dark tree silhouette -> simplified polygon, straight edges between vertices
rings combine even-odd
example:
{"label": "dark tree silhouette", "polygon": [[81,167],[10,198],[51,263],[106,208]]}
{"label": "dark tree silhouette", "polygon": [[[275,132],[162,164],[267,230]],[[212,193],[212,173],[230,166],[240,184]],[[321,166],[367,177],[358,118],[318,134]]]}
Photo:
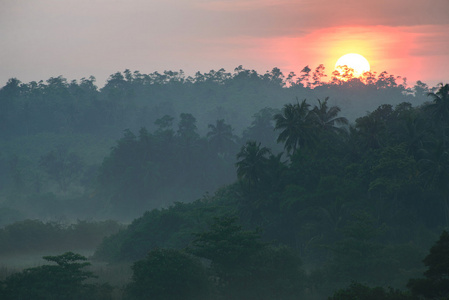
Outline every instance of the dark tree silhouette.
{"label": "dark tree silhouette", "polygon": [[267,156],[270,154],[270,150],[265,147],[261,147],[261,144],[254,141],[248,141],[241,149],[237,156],[238,160],[236,164],[237,168],[237,174],[239,179],[247,182],[249,186],[254,186],[258,184],[261,180],[265,171],[268,160]]}
{"label": "dark tree silhouette", "polygon": [[314,117],[313,119],[316,123],[320,129],[327,131],[341,132],[342,128],[337,125],[348,125],[348,120],[344,117],[338,117],[338,115],[341,110],[338,106],[333,106],[329,108],[328,103],[329,97],[326,97],[324,101],[318,100],[318,106],[313,106],[315,107],[311,111]]}
{"label": "dark tree silhouette", "polygon": [[314,128],[311,117],[309,107],[310,107],[305,98],[301,103],[297,102],[296,104],[286,104],[282,110],[282,112],[273,116],[276,123],[275,130],[281,130],[277,140],[279,142],[284,142],[284,146],[287,151],[292,154],[296,152],[296,149],[311,144],[314,137]]}

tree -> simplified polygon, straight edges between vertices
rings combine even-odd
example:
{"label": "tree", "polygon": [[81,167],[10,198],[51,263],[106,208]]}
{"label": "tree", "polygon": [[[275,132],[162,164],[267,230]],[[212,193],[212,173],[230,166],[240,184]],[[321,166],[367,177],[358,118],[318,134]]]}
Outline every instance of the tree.
{"label": "tree", "polygon": [[284,147],[289,153],[294,154],[298,148],[311,144],[314,138],[314,130],[309,109],[310,105],[307,103],[305,98],[301,103],[297,102],[296,104],[287,104],[283,107],[282,112],[273,116],[276,123],[275,130],[282,130],[278,137],[277,142],[284,142]]}
{"label": "tree", "polygon": [[197,129],[196,122],[196,118],[191,114],[185,113],[181,113],[180,116],[180,120],[178,124],[178,130],[177,132],[179,136],[180,137],[185,141],[189,143],[190,143],[199,138],[199,137],[196,131]]}
{"label": "tree", "polygon": [[254,141],[248,141],[241,149],[237,156],[237,160],[236,164],[237,170],[237,175],[239,179],[247,183],[251,187],[258,185],[261,181],[264,173],[266,172],[266,168],[268,160],[268,155],[270,154],[270,150],[265,147],[261,147],[261,143],[258,143]]}
{"label": "tree", "polygon": [[162,163],[154,159],[155,151],[154,138],[146,129],[142,128],[139,132],[138,137],[129,130],[125,130],[124,136],[118,141],[116,146],[112,148],[111,152],[104,160],[100,168],[98,178],[99,190],[103,197],[107,198],[112,202],[114,210],[121,215],[127,214],[134,214],[150,203],[146,202],[151,196],[155,195],[156,189],[161,183],[161,172],[158,166]]}
{"label": "tree", "polygon": [[313,79],[313,86],[315,87],[319,86],[324,83],[322,82],[323,78],[324,78],[328,76],[324,73],[325,68],[323,64],[320,64],[315,70],[312,77]]}
{"label": "tree", "polygon": [[243,132],[243,140],[255,140],[260,142],[264,145],[271,147],[276,146],[276,142],[277,136],[274,130],[274,122],[273,117],[278,111],[267,107],[262,109],[257,113],[253,115],[253,120],[249,128]]}
{"label": "tree", "polygon": [[162,145],[163,144],[167,144],[171,142],[172,142],[174,136],[174,132],[172,128],[174,118],[168,115],[165,115],[161,118],[157,119],[154,123],[158,127],[156,131],[155,132],[155,136],[159,138]]}
{"label": "tree", "polygon": [[229,153],[232,146],[235,142],[234,141],[235,138],[232,132],[233,130],[231,125],[225,123],[224,119],[219,119],[221,120],[217,120],[215,125],[209,123],[208,128],[211,130],[207,134],[210,143],[217,153],[221,154],[225,154]]}
{"label": "tree", "polygon": [[228,285],[237,284],[241,278],[249,275],[249,264],[250,258],[264,248],[264,244],[260,240],[260,234],[256,231],[247,231],[243,230],[242,226],[237,224],[237,218],[233,217],[223,217],[221,218],[214,218],[214,223],[211,224],[209,230],[202,233],[195,234],[196,237],[189,251],[195,255],[210,260],[212,269],[218,276],[224,285]]}
{"label": "tree", "polygon": [[158,126],[158,132],[169,131],[171,131],[172,126],[174,118],[168,115],[165,115],[161,118],[158,119],[153,123]]}
{"label": "tree", "polygon": [[318,100],[318,106],[313,106],[315,107],[311,111],[314,117],[313,119],[316,124],[323,130],[328,131],[339,132],[343,129],[335,125],[348,125],[348,120],[344,117],[338,117],[338,115],[341,110],[338,106],[333,106],[329,108],[328,103],[329,97],[326,97],[324,101]]}
{"label": "tree", "polygon": [[414,295],[424,297],[424,299],[449,299],[449,234],[447,231],[443,231],[438,241],[434,244],[430,250],[430,252],[423,261],[428,268],[424,273],[425,278],[417,279],[410,279],[407,285]]}
{"label": "tree", "polygon": [[13,116],[14,111],[16,103],[19,98],[21,94],[21,83],[17,78],[12,78],[8,80],[5,86],[0,89],[0,128],[3,134],[8,131],[6,126],[9,124],[10,120]]}
{"label": "tree", "polygon": [[146,258],[136,262],[131,266],[133,273],[131,283],[126,286],[125,293],[128,299],[144,299],[165,300],[190,299],[194,300],[199,299],[209,299],[210,283],[205,269],[199,260],[194,258],[186,253],[178,250],[170,249],[156,249],[149,252]]}
{"label": "tree", "polygon": [[441,131],[443,136],[443,141],[445,141],[445,132],[449,123],[449,84],[444,85],[440,82],[440,87],[436,93],[430,92],[427,95],[432,98],[432,103],[426,107],[431,113],[437,125],[441,127]]}
{"label": "tree", "polygon": [[354,79],[355,79],[355,75],[354,74],[355,72],[353,68],[351,68],[346,65],[342,66],[339,66],[332,72],[331,83],[335,85],[343,85],[344,83],[348,83]]}
{"label": "tree", "polygon": [[298,78],[296,83],[299,85],[301,85],[304,87],[310,87],[310,74],[311,70],[309,66],[307,64],[301,71],[301,76]]}
{"label": "tree", "polygon": [[416,184],[416,175],[417,171],[416,162],[413,157],[407,154],[404,143],[394,146],[386,147],[381,150],[379,159],[375,165],[373,165],[371,171],[375,179],[369,183],[369,191],[376,191],[391,196],[395,200],[397,200],[398,194],[409,186]]}
{"label": "tree", "polygon": [[26,269],[22,272],[11,275],[3,282],[4,286],[4,294],[2,299],[34,299],[38,300],[81,299],[111,299],[111,287],[83,283],[87,280],[95,277],[92,272],[82,270],[90,264],[84,256],[71,252],[67,252],[63,254],[55,256],[44,256],[45,261],[56,263],[56,265],[45,265],[33,268]]}
{"label": "tree", "polygon": [[344,238],[336,242],[332,249],[334,253],[330,268],[334,283],[335,282],[345,283],[356,278],[363,282],[373,282],[378,284],[387,280],[392,280],[394,272],[392,261],[393,259],[383,255],[384,245],[377,242],[375,238],[382,234],[386,226],[377,224],[376,219],[364,211],[359,211],[354,213],[351,219],[347,221],[345,226],[341,227]]}
{"label": "tree", "polygon": [[215,218],[215,222],[211,225],[209,231],[197,234],[190,251],[196,255],[210,260],[212,270],[218,277],[218,289],[226,299],[259,300],[280,299],[298,299],[301,295],[304,287],[305,275],[301,267],[302,263],[297,252],[287,247],[273,247],[261,242],[258,231],[245,231],[240,225],[236,224],[236,218],[229,217]]}
{"label": "tree", "polygon": [[75,178],[80,175],[83,167],[83,164],[80,157],[74,153],[68,153],[67,149],[63,148],[60,148],[55,151],[51,151],[45,155],[41,156],[39,163],[40,165],[49,176],[53,180],[57,182],[59,187],[61,191],[66,192],[68,188]]}
{"label": "tree", "polygon": [[377,149],[383,147],[385,133],[387,128],[385,124],[385,121],[377,117],[372,114],[356,119],[356,123],[355,127],[357,131],[353,132],[358,138],[363,147]]}
{"label": "tree", "polygon": [[430,93],[430,90],[427,84],[422,82],[423,81],[418,80],[413,88],[414,93],[416,97],[421,97],[426,95]]}

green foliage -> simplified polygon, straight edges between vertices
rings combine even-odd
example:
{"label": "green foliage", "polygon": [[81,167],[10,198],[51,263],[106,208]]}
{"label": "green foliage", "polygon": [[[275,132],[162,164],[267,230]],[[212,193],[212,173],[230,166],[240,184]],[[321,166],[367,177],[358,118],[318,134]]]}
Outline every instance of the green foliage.
{"label": "green foliage", "polygon": [[88,279],[95,278],[92,272],[83,269],[90,264],[84,256],[71,252],[67,252],[57,256],[47,256],[43,257],[46,261],[57,263],[55,264],[47,265],[26,269],[24,271],[9,276],[3,283],[2,299],[62,299],[111,299],[111,287],[83,283]]}
{"label": "green foliage", "polygon": [[395,146],[383,148],[376,165],[371,168],[375,179],[370,183],[369,188],[370,191],[377,191],[392,195],[394,197],[403,189],[414,183],[417,172],[417,164],[413,157],[407,154],[404,145],[400,144]]}
{"label": "green foliage", "polygon": [[384,246],[375,239],[385,231],[385,225],[380,225],[376,224],[376,220],[365,212],[362,211],[353,215],[351,220],[342,228],[343,234],[343,239],[335,243],[332,249],[334,254],[331,263],[330,274],[334,281],[349,282],[355,278],[362,282],[374,282],[378,284],[393,279],[392,271],[393,265],[389,257],[384,256]]}
{"label": "green foliage", "polygon": [[285,247],[272,247],[262,243],[258,232],[245,230],[235,222],[238,220],[234,217],[215,218],[208,231],[197,234],[189,251],[197,256],[209,260],[211,270],[217,278],[217,289],[227,299],[296,299],[304,291],[305,275],[301,267],[302,263],[297,253],[292,249]]}
{"label": "green foliage", "polygon": [[187,246],[193,239],[192,234],[201,230],[216,215],[228,212],[233,209],[230,207],[223,207],[220,198],[229,199],[227,195],[207,198],[190,203],[176,203],[166,209],[156,209],[145,212],[143,216],[134,220],[126,229],[104,239],[97,249],[94,255],[96,259],[107,261],[135,261],[144,258],[149,251],[158,248],[172,248],[181,249]]}
{"label": "green foliage", "polygon": [[205,269],[202,265],[200,261],[179,250],[167,249],[156,249],[150,251],[145,259],[137,261],[132,265],[133,274],[131,283],[127,285],[125,292],[125,299],[146,299],[165,300],[186,299],[210,299],[209,294],[211,289],[211,285]]}
{"label": "green foliage", "polygon": [[[210,258],[212,270],[229,289],[229,295],[220,290],[222,296],[270,298],[291,297],[301,291],[300,279],[291,282],[280,270],[292,275],[297,268],[288,269],[287,264],[299,266],[294,258],[298,250],[309,269],[318,268],[324,282],[324,291],[355,279],[375,285],[390,283],[400,285],[407,274],[416,274],[416,257],[427,245],[426,238],[449,223],[447,137],[447,84],[433,90],[419,81],[413,91],[396,82],[397,78],[385,72],[361,80],[352,78],[344,83],[336,74],[329,83],[322,82],[324,67],[320,66],[314,72],[306,66],[299,77],[292,73],[286,77],[277,68],[263,75],[239,66],[232,74],[222,70],[186,77],[182,71],[145,74],[128,71],[111,75],[103,89],[97,89],[94,78],[70,82],[61,77],[25,84],[13,78],[0,91],[0,198],[3,205],[21,213],[24,206],[37,215],[52,216],[75,209],[93,215],[100,211],[128,220],[147,209],[166,206],[176,200],[190,201],[240,177],[238,182],[198,201],[150,211],[122,231],[106,239],[97,250],[95,257],[111,261],[144,259],[148,252],[160,247],[183,248],[195,238],[192,233],[203,232],[215,217],[229,213],[240,216],[243,227],[231,222],[226,225],[228,237],[220,241],[220,234],[203,236],[204,255],[210,256],[222,248],[233,254]],[[64,248],[73,246],[68,237],[75,237],[87,245],[94,245],[106,230],[100,225],[78,224],[78,228],[29,221],[1,229],[0,240],[5,253],[18,249],[43,250],[59,245]],[[263,227],[262,238],[294,248],[295,255],[266,245],[257,250],[250,248],[261,241],[244,234],[243,228],[254,228]],[[88,164],[84,174],[73,172],[77,159],[67,159],[73,153]],[[256,285],[256,280],[274,282],[284,294],[277,296],[268,284]],[[59,181],[60,190],[66,190],[67,196],[56,193],[50,181]],[[296,97],[323,100],[285,104]],[[53,150],[60,144],[68,145],[67,152],[62,156]],[[129,128],[109,153],[110,141],[119,137],[124,128]],[[290,154],[285,162],[279,152],[283,146]],[[347,133],[344,129],[348,119],[356,122]],[[248,127],[241,140],[232,136]],[[96,180],[98,160],[107,155],[102,163]],[[242,146],[238,157],[236,177],[234,157]],[[248,259],[244,262],[232,257],[240,254]],[[285,267],[277,270],[272,260]],[[75,179],[80,179],[78,185],[69,185]],[[431,102],[424,104],[428,92]],[[245,295],[243,283],[250,287]],[[283,279],[279,283],[270,274]],[[360,117],[367,109],[372,112]],[[284,145],[275,145],[276,139]]]}
{"label": "green foliage", "polygon": [[215,218],[208,231],[197,234],[195,239],[192,244],[192,253],[200,257],[208,259],[212,262],[212,267],[219,277],[225,281],[234,280],[240,276],[244,276],[247,269],[247,264],[250,258],[264,247],[263,243],[259,242],[260,236],[256,231],[244,231],[241,225],[236,224],[237,219],[234,217],[224,217],[222,218]]}
{"label": "green foliage", "polygon": [[[234,179],[233,166],[228,155],[224,156],[216,155],[221,152],[230,154],[232,146],[226,150],[208,146],[208,141],[197,134],[194,117],[189,114],[182,114],[177,135],[168,129],[158,129],[152,134],[142,127],[137,136],[129,130],[125,131],[123,138],[119,140],[100,168],[97,189],[99,197],[109,202],[111,212],[121,218],[131,218],[144,209],[151,209],[167,203],[167,197],[180,198],[186,202],[190,201],[206,190],[211,190]],[[214,138],[210,135],[212,144],[218,141]]]}

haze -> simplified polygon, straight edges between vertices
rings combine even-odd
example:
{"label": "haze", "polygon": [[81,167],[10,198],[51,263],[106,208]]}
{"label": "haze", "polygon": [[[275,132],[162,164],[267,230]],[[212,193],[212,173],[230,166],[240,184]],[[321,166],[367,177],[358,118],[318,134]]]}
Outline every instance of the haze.
{"label": "haze", "polygon": [[155,71],[183,69],[187,74],[221,68],[231,71],[239,65],[262,72],[278,67],[285,73],[292,71],[298,73],[306,64],[315,67],[324,63],[329,73],[338,57],[346,53],[355,52],[364,55],[370,62],[373,70],[380,72],[385,70],[393,74],[407,77],[410,83],[419,80],[435,85],[449,76],[449,33],[447,13],[449,6],[448,0],[349,1],[275,1],[267,0],[223,1],[201,0],[182,1],[166,0],[129,0],[125,1],[85,0],[27,0],[21,1],[3,0],[0,5],[0,83],[4,84],[10,77],[16,77],[23,82],[37,81],[61,75],[69,79],[77,79],[94,75],[101,87],[110,74],[127,69],[149,73]]}

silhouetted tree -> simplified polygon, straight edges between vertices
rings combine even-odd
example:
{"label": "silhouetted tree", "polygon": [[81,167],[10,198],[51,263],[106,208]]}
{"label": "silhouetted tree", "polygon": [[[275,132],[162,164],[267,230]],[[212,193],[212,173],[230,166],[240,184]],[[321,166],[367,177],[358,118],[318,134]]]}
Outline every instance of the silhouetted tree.
{"label": "silhouetted tree", "polygon": [[296,152],[296,149],[311,144],[314,137],[314,129],[309,109],[310,105],[304,99],[301,103],[291,104],[287,104],[283,107],[282,112],[274,116],[276,123],[275,130],[281,130],[277,140],[279,142],[284,142],[284,146],[287,151],[292,154]]}
{"label": "silhouetted tree", "polygon": [[311,111],[314,117],[313,120],[322,130],[329,131],[338,132],[343,129],[337,125],[348,125],[348,120],[344,117],[338,117],[338,115],[341,110],[338,106],[333,106],[329,108],[328,105],[328,101],[329,97],[326,97],[322,103],[320,99],[318,99],[318,106],[314,106],[314,107]]}
{"label": "silhouetted tree", "polygon": [[261,143],[258,143],[254,141],[248,141],[241,149],[237,156],[238,161],[236,162],[237,170],[237,175],[240,180],[247,182],[250,187],[257,186],[260,182],[265,173],[268,160],[268,155],[270,154],[270,150],[265,147],[261,147]]}

